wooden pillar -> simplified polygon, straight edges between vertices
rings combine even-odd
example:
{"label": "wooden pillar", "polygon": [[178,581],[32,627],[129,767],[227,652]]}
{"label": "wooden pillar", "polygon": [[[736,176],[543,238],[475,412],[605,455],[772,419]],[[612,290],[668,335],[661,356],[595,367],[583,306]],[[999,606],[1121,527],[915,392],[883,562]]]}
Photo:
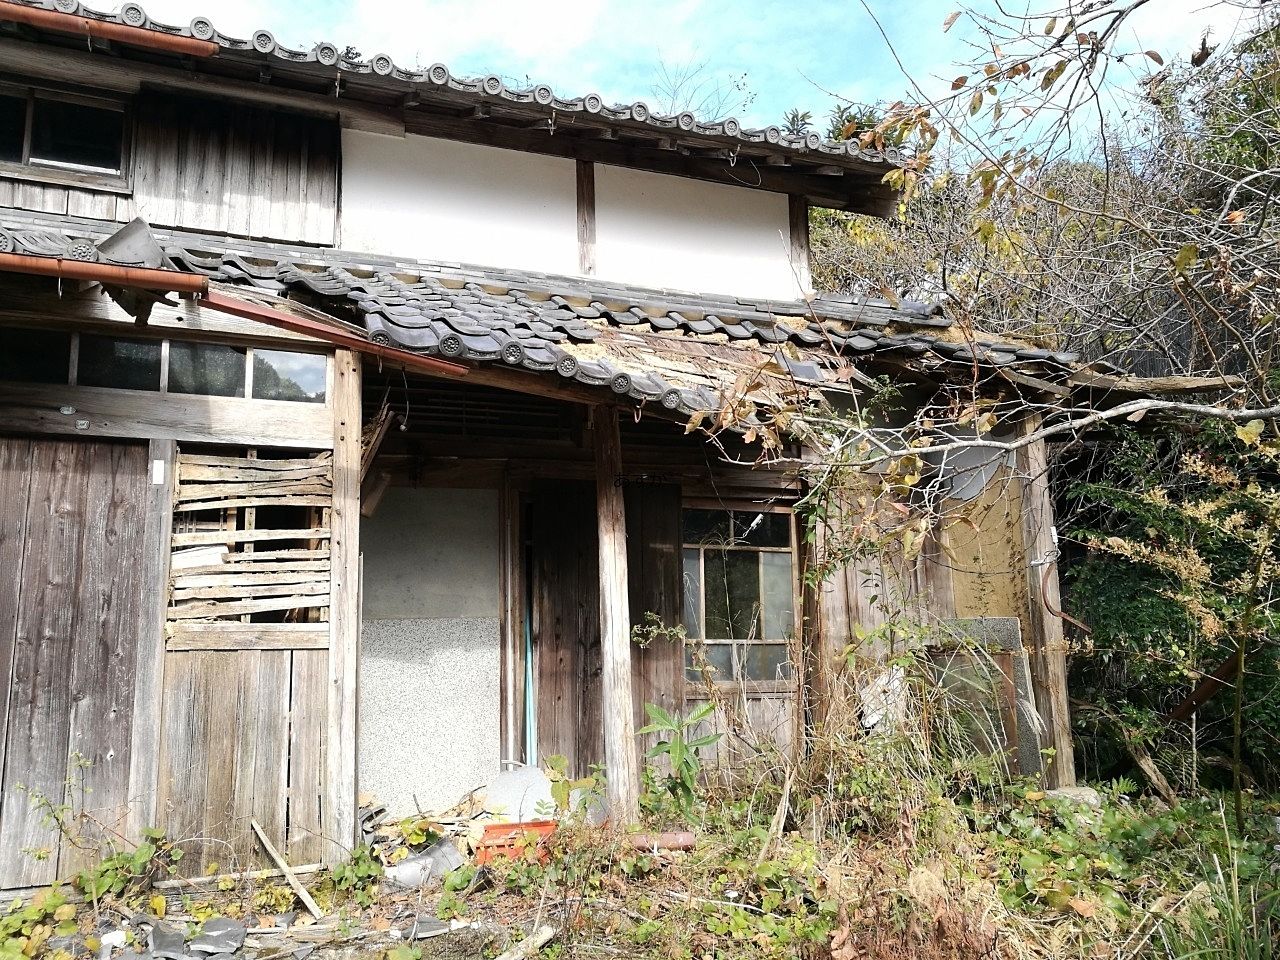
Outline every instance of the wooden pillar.
{"label": "wooden pillar", "polygon": [[605,759],[608,779],[607,790],[611,821],[619,826],[637,821],[639,780],[634,729],[627,551],[624,495],[619,480],[622,469],[617,409],[601,404],[592,408],[592,429],[597,479],[597,513],[599,558],[602,666],[602,698]]}
{"label": "wooden pillar", "polygon": [[341,858],[355,844],[357,827],[356,687],[360,618],[360,574],[359,533],[362,411],[360,359],[351,351],[338,349],[333,358],[334,451],[333,456],[333,503],[331,513],[331,582],[330,615],[331,624],[328,677],[328,713],[325,734],[325,789],[322,823],[327,838],[336,843],[325,858],[326,862]]}
{"label": "wooden pillar", "polygon": [[[1054,513],[1048,479],[1047,448],[1043,439],[1020,449],[1017,466],[1023,479],[1023,541],[1025,550],[1029,607],[1028,630],[1029,658],[1037,710],[1045,726],[1043,746],[1054,748],[1055,754],[1046,769],[1045,783],[1051,787],[1072,786],[1076,784],[1067,685],[1067,650],[1062,619],[1050,611],[1061,609],[1055,546],[1053,540]],[[1041,427],[1041,416],[1032,413],[1024,422],[1024,435],[1033,433]]]}

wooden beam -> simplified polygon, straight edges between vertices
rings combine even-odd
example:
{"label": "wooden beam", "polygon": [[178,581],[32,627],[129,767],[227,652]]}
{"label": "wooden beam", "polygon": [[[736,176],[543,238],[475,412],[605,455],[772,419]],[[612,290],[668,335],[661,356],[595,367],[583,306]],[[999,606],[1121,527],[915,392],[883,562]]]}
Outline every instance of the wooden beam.
{"label": "wooden beam", "polygon": [[590,276],[596,273],[596,261],[595,254],[597,230],[596,225],[596,200],[594,163],[579,159],[576,163],[577,179],[577,230],[580,273]]}
{"label": "wooden beam", "polygon": [[332,411],[327,404],[255,400],[244,398],[185,395],[64,385],[0,383],[0,431],[130,439],[153,439],[222,444],[276,446],[294,448],[327,449],[333,446]]}
{"label": "wooden beam", "polygon": [[[1019,449],[1018,468],[1023,479],[1022,502],[1023,537],[1029,605],[1029,657],[1037,709],[1045,725],[1043,745],[1056,751],[1046,770],[1046,785],[1055,788],[1075,785],[1075,773],[1067,684],[1067,649],[1062,620],[1051,612],[1061,609],[1053,532],[1054,516],[1048,480],[1047,447],[1043,439]],[[1031,413],[1023,422],[1024,436],[1036,432],[1041,426],[1041,416]]]}
{"label": "wooden beam", "polygon": [[632,675],[625,506],[621,483],[622,465],[617,408],[611,405],[598,405],[592,408],[592,429],[596,468],[602,662],[602,698],[605,756],[607,772],[607,796],[611,821],[616,826],[624,826],[638,821],[639,777],[633,716]]}
{"label": "wooden beam", "polygon": [[333,426],[334,472],[330,546],[332,567],[329,605],[332,628],[329,656],[329,692],[326,731],[325,805],[322,812],[325,835],[337,843],[330,845],[326,862],[342,856],[357,840],[356,767],[356,676],[359,640],[359,530],[361,447],[361,367],[357,355],[347,350],[339,350],[334,357],[334,415]]}
{"label": "wooden beam", "polygon": [[153,87],[161,91],[209,96],[211,88],[216,88],[218,97],[236,101],[275,106],[306,113],[340,118],[345,127],[399,136],[405,133],[402,112],[378,108],[344,99],[276,88],[264,83],[198,74],[186,70],[109,57],[19,40],[0,39],[0,64],[11,64],[25,81],[40,80],[81,84],[90,76],[95,88],[112,92],[134,94],[144,87]]}

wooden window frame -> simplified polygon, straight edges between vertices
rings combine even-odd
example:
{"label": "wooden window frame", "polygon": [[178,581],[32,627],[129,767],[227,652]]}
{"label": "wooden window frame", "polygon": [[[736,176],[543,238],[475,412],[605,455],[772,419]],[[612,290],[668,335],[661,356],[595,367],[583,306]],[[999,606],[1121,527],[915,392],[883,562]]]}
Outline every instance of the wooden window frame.
{"label": "wooden window frame", "polygon": [[[793,508],[780,504],[761,504],[743,500],[724,501],[714,499],[685,497],[681,505],[681,528],[683,534],[683,512],[692,509],[732,512],[769,513],[786,514],[789,518],[789,544],[784,547],[762,547],[749,545],[719,548],[732,551],[787,554],[791,559],[791,579],[793,624],[791,636],[779,639],[724,640],[708,639],[704,636],[687,638],[693,642],[722,646],[771,645],[784,644],[789,648],[791,672],[790,679],[764,681],[733,677],[714,680],[717,689],[738,691],[751,696],[769,696],[792,695],[798,691],[802,675],[798,642],[801,627],[803,594],[800,588],[799,547]],[[705,544],[686,544],[682,534],[680,544],[682,571],[684,549],[699,549],[699,580],[702,592],[700,599],[700,633],[705,634],[706,604]],[[687,697],[690,691],[704,690],[702,682],[688,678],[685,660],[683,656],[680,667]],[[681,603],[683,612],[684,596],[682,572]]]}
{"label": "wooden window frame", "polygon": [[[19,98],[25,100],[26,108],[21,161],[0,161],[0,176],[43,184],[86,188],[127,195],[132,195],[132,152],[133,128],[131,103],[121,99],[91,95],[45,86],[0,82],[0,95]],[[113,172],[67,164],[53,164],[30,159],[36,99],[57,101],[121,113],[122,131],[119,169]]]}
{"label": "wooden window frame", "polygon": [[[236,347],[244,350],[245,374],[243,394],[227,397],[214,394],[181,394],[183,396],[241,400],[268,406],[304,407],[325,409],[331,407],[335,381],[333,355],[319,348],[308,348],[292,344],[261,347],[233,342],[225,338],[181,337],[135,330],[123,331],[111,331],[95,328],[66,330],[70,339],[69,362],[65,386],[78,386],[78,372],[81,336],[85,334],[113,339],[133,341],[145,340],[159,342],[161,349],[160,380],[158,390],[136,390],[120,387],[106,387],[94,388],[127,394],[145,396],[165,396],[169,394],[169,366],[170,344],[175,341],[182,343],[204,343]],[[252,396],[254,354],[257,349],[302,354],[320,357],[325,361],[325,398],[323,402],[256,398]],[[36,324],[0,321],[0,327],[16,329],[50,329]]]}

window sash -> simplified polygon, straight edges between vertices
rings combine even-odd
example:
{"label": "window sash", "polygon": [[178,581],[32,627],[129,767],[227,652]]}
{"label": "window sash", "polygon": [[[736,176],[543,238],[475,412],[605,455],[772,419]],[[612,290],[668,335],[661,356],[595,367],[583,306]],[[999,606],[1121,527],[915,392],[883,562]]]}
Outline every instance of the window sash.
{"label": "window sash", "polygon": [[[129,166],[131,139],[130,114],[128,105],[119,101],[41,87],[25,87],[0,83],[0,95],[23,99],[25,103],[25,116],[20,160],[7,162],[0,165],[11,170],[19,166],[32,171],[47,170],[98,177],[118,182],[126,179]],[[32,158],[32,149],[36,100],[63,102],[121,114],[121,140],[119,166],[112,168],[94,166],[45,158]]]}

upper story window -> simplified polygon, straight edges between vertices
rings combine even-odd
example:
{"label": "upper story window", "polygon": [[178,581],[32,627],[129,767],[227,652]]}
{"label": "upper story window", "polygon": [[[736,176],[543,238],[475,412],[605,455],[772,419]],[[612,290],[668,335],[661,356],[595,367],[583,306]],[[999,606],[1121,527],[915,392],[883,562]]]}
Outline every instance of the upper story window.
{"label": "upper story window", "polygon": [[117,177],[122,175],[125,167],[126,127],[124,105],[108,101],[29,89],[0,87],[0,161],[31,167]]}

